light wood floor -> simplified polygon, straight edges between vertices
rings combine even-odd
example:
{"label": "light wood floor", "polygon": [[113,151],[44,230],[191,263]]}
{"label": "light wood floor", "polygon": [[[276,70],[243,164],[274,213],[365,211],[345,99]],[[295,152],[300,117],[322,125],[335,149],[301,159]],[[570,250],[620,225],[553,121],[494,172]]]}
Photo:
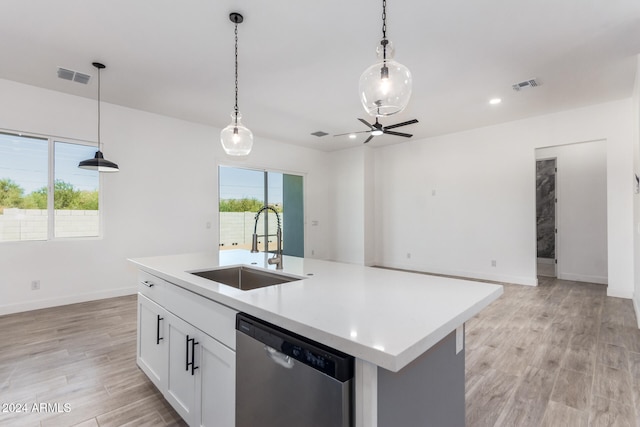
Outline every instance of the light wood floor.
{"label": "light wood floor", "polygon": [[[0,317],[0,404],[26,404],[28,413],[1,413],[14,408],[0,408],[0,426],[128,426],[148,426],[185,425],[152,384],[137,367],[135,359],[136,351],[136,296],[122,297],[9,315]],[[31,412],[35,402],[52,404],[49,412]],[[64,412],[64,403],[68,404],[68,412]]]}
{"label": "light wood floor", "polygon": [[[505,294],[466,325],[467,426],[640,426],[636,413],[640,413],[640,336],[631,301],[607,297],[605,286],[541,278],[539,287],[505,285]],[[24,403],[31,412],[35,403],[45,403],[64,412],[0,413],[0,426],[156,426],[185,424],[135,365],[136,315],[135,295],[0,317],[0,404]]]}
{"label": "light wood floor", "polygon": [[467,426],[640,426],[640,335],[631,300],[606,297],[606,286],[539,277],[539,287],[505,285],[504,296],[467,323],[466,360],[466,412]]}

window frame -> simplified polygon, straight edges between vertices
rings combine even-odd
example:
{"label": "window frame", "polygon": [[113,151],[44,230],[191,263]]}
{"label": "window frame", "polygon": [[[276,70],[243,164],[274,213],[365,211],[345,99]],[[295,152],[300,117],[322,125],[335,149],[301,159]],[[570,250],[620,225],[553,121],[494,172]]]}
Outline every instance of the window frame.
{"label": "window frame", "polygon": [[56,142],[92,147],[98,150],[98,143],[79,139],[12,130],[0,129],[0,134],[29,138],[40,139],[47,142],[47,235],[46,239],[36,240],[14,240],[0,241],[0,244],[15,243],[58,241],[99,240],[103,238],[103,207],[102,174],[98,173],[98,235],[92,236],[55,237],[55,204],[54,197],[56,170],[55,169],[55,154]]}

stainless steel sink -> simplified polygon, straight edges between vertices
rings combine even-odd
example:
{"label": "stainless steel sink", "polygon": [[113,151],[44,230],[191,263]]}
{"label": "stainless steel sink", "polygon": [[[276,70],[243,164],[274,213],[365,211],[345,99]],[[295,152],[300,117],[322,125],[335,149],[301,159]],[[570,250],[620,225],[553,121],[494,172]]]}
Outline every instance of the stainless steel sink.
{"label": "stainless steel sink", "polygon": [[252,268],[244,266],[237,266],[235,267],[223,268],[197,272],[189,272],[192,274],[220,283],[237,288],[241,290],[249,290],[300,280],[301,278],[289,276],[281,274]]}

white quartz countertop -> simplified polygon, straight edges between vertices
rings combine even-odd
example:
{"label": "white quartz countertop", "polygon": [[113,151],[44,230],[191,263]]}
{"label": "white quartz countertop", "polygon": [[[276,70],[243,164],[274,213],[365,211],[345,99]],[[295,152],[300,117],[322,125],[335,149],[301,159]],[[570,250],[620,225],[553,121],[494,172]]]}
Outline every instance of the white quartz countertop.
{"label": "white quartz countertop", "polygon": [[188,273],[227,266],[246,265],[275,271],[275,266],[267,264],[268,254],[238,250],[228,250],[217,252],[188,254],[131,259],[139,268],[184,288],[239,311],[244,312],[389,370],[397,372],[499,297],[503,291],[503,286],[485,283],[305,258],[284,256],[282,273],[301,277],[303,279],[247,292]]}

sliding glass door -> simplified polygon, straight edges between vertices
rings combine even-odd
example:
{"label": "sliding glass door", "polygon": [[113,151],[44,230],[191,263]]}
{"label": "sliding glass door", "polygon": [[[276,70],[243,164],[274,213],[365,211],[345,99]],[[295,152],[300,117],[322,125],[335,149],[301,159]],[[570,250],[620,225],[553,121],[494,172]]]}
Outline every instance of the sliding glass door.
{"label": "sliding glass door", "polygon": [[[258,235],[258,250],[271,252],[276,250],[276,236],[278,217],[283,231],[283,251],[285,255],[304,257],[303,176],[284,174],[277,172],[220,166],[219,171],[219,213],[220,239],[219,246],[221,250],[236,249],[251,249],[252,235],[255,229]],[[260,216],[256,225],[255,218],[256,214],[264,205],[275,209],[278,215],[271,210],[265,210]]]}

